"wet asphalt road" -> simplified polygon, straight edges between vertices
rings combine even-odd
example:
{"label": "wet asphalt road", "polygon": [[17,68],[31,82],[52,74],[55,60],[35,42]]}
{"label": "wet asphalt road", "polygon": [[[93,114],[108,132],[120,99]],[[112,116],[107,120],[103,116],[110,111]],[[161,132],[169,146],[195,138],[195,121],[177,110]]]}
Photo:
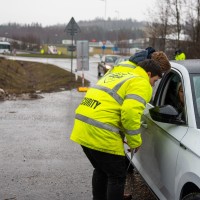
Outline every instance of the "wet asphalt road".
{"label": "wet asphalt road", "polygon": [[10,101],[0,102],[0,190],[0,200],[8,199],[27,200],[91,200],[91,177],[92,167],[82,152],[80,146],[69,140],[69,138],[73,124],[74,111],[77,106],[83,97],[83,93],[79,93],[75,90],[56,93],[46,94],[41,95],[45,98],[36,100]]}

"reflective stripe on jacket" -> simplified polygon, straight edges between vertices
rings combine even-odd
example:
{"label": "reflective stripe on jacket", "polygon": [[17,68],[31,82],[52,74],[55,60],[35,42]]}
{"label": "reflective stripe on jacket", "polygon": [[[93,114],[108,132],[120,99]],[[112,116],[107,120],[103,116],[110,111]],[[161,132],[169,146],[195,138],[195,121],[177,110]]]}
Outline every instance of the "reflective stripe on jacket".
{"label": "reflective stripe on jacket", "polygon": [[108,153],[119,155],[124,155],[124,149],[122,137],[126,137],[128,144],[131,148],[135,148],[141,145],[142,142],[140,134],[140,122],[146,103],[150,101],[152,94],[152,88],[149,82],[149,78],[146,72],[140,67],[135,67],[131,62],[127,62],[124,64],[131,65],[131,66],[124,67],[116,66],[116,69],[111,70],[98,81],[96,85],[88,90],[82,101],[76,110],[76,114],[75,118],[74,127],[70,138],[74,141],[89,148]]}

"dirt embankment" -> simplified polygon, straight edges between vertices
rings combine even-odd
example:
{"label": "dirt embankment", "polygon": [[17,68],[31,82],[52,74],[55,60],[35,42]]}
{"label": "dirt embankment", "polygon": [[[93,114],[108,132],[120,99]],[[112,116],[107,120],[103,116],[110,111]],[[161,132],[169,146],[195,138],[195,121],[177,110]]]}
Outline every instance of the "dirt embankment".
{"label": "dirt embankment", "polygon": [[[9,60],[3,58],[3,56],[0,60],[0,87],[4,92],[4,99],[10,99],[25,98],[23,99],[30,98],[34,98],[39,97],[38,93],[45,92],[52,92],[72,89],[81,86],[81,80],[80,76],[76,82],[70,72],[60,68],[53,65],[40,63],[23,61]],[[85,83],[87,87],[90,82],[86,81]]]}

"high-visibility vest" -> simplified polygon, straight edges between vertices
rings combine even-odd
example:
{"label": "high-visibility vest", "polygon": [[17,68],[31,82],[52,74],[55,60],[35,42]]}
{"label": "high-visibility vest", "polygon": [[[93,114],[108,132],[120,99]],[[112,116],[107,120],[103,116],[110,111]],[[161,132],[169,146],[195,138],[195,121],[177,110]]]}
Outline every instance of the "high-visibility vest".
{"label": "high-visibility vest", "polygon": [[185,60],[186,58],[185,53],[182,52],[181,54],[177,54],[175,57],[175,60]]}
{"label": "high-visibility vest", "polygon": [[[126,139],[128,144],[131,148],[135,148],[141,145],[142,141],[140,133],[141,116],[147,103],[150,101],[152,94],[152,90],[147,73],[140,67],[135,67],[135,65],[128,62],[127,66],[122,67],[118,66],[120,70],[117,72],[110,71],[100,79],[94,87],[89,88],[85,96],[76,110],[74,125],[70,138],[72,140],[79,144],[95,150],[118,155],[125,155],[124,151],[123,138],[124,136]],[[129,71],[127,71],[129,64]]]}

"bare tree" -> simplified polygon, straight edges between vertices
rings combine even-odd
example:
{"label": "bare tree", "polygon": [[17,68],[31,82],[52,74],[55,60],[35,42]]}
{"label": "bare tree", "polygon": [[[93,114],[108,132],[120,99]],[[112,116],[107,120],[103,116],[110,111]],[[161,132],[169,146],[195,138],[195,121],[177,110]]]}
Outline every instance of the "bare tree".
{"label": "bare tree", "polygon": [[187,48],[186,49],[188,57],[193,58],[199,58],[200,56],[200,0],[192,0],[192,2],[188,3],[187,8],[188,8],[186,25],[185,27],[185,31],[189,37],[188,42]]}
{"label": "bare tree", "polygon": [[199,43],[200,41],[200,0],[193,0],[193,2],[188,5],[188,9],[186,25],[186,30],[188,34],[191,38],[193,42]]}
{"label": "bare tree", "polygon": [[166,48],[166,37],[169,32],[169,11],[170,1],[168,0],[157,0],[155,10],[149,12],[149,14],[151,21],[148,23],[146,31],[148,35],[151,39],[151,45],[162,50],[165,50]]}
{"label": "bare tree", "polygon": [[[188,9],[187,1],[185,0],[169,0],[170,2],[170,10],[171,14],[170,15],[171,19],[170,19],[172,30],[175,36],[173,45],[175,49],[180,48],[182,48],[183,43],[181,40],[184,38],[181,38],[181,35],[185,33],[185,25],[187,17]],[[189,3],[191,4],[191,0]],[[185,41],[185,38],[184,39]]]}

